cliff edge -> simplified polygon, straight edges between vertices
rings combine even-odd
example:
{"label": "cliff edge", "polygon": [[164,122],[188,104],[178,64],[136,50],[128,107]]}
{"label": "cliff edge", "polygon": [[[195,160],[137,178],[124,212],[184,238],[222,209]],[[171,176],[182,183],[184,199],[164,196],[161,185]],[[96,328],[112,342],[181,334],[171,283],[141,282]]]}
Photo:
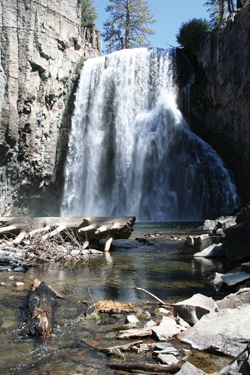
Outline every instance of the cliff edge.
{"label": "cliff edge", "polygon": [[[72,111],[72,97],[81,68],[85,60],[103,54],[99,32],[93,27],[82,27],[81,22],[81,0],[0,0],[0,35],[1,39],[0,62],[0,216],[14,213],[13,206],[27,205],[27,201],[32,200],[34,206],[30,210],[39,211],[35,204],[47,193],[48,206],[55,202],[61,193],[62,186],[57,185],[62,183],[61,159],[65,158],[65,153],[70,125],[70,111]],[[43,215],[46,207],[42,208]]]}
{"label": "cliff edge", "polygon": [[233,173],[237,190],[243,202],[250,201],[250,84],[250,5],[234,14],[224,25],[208,34],[201,46],[198,59],[193,70],[195,74],[195,79],[189,90],[189,105],[185,104],[184,95],[180,98],[181,108],[193,130],[214,148],[224,161],[226,165]]}

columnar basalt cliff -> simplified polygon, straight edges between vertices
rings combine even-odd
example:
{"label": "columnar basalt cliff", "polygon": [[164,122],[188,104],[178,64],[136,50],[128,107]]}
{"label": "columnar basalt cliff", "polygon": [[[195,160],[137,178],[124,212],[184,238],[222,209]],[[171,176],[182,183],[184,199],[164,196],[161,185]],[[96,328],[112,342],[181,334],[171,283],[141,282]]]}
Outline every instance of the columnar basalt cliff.
{"label": "columnar basalt cliff", "polygon": [[[194,131],[210,144],[220,155],[229,169],[233,172],[238,192],[244,201],[250,201],[250,75],[250,6],[247,6],[233,16],[218,29],[208,34],[203,43],[194,69],[195,75],[195,81],[189,89],[189,105],[185,104],[185,95],[180,95],[181,107]],[[181,73],[184,74],[184,69],[180,68]]]}
{"label": "columnar basalt cliff", "polygon": [[[86,59],[101,55],[102,50],[99,32],[93,27],[82,27],[80,14],[81,6],[81,0],[0,0],[0,35],[1,39],[0,64],[0,215],[13,214],[13,207],[23,204],[31,207],[31,211],[38,213],[39,209],[34,205],[39,201],[44,203],[41,213],[47,209],[51,215],[56,213],[51,210],[58,208],[57,200],[61,194],[63,174],[61,169],[65,156],[70,125],[70,117],[73,105],[73,96],[80,70]],[[29,202],[33,202],[33,207]]]}

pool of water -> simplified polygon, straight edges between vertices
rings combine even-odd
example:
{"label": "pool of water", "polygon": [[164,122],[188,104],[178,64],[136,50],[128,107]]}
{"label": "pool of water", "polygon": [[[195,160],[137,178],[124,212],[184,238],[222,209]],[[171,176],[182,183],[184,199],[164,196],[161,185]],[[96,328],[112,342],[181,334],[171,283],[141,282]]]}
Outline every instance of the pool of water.
{"label": "pool of water", "polygon": [[[217,298],[221,298],[206,278],[214,272],[225,272],[229,266],[226,260],[195,260],[190,254],[181,254],[183,242],[183,236],[189,233],[196,234],[199,223],[137,223],[132,238],[141,237],[149,233],[160,233],[159,237],[152,239],[150,244],[142,243],[133,248],[118,248],[110,253],[90,257],[85,263],[65,264],[56,263],[46,264],[31,268],[25,273],[0,272],[0,282],[4,282],[5,286],[0,287],[0,300],[1,304],[0,319],[0,374],[49,374],[53,375],[76,374],[117,374],[115,370],[108,369],[101,364],[110,359],[93,348],[115,345],[116,332],[112,330],[111,326],[100,322],[100,318],[87,318],[82,314],[86,306],[78,301],[85,301],[91,304],[98,301],[111,299],[119,302],[139,304],[144,305],[147,300],[152,304],[156,302],[148,295],[136,289],[138,287],[143,288],[156,295],[167,303],[171,303],[189,297],[198,292]],[[57,300],[56,316],[57,320],[57,326],[54,333],[50,339],[43,341],[24,335],[26,320],[27,294],[32,283],[35,278],[44,281],[66,297],[67,301]],[[16,287],[17,280],[23,282],[24,286]],[[143,353],[145,361],[147,355]]]}

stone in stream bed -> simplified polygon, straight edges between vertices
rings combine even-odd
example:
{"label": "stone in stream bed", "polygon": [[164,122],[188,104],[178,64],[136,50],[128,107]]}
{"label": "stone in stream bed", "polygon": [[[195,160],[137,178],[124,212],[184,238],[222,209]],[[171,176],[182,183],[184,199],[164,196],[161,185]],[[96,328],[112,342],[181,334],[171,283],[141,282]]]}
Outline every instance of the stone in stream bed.
{"label": "stone in stream bed", "polygon": [[238,375],[246,375],[250,374],[250,347],[248,343],[248,345],[244,351],[240,353],[238,357],[231,362],[217,373],[217,375],[233,375],[231,374]]}
{"label": "stone in stream bed", "polygon": [[174,355],[170,354],[159,354],[157,358],[157,361],[163,364],[170,365],[177,364],[179,362],[177,358]]}
{"label": "stone in stream bed", "polygon": [[181,369],[176,375],[208,375],[205,372],[195,367],[195,366],[188,362],[185,362]]}
{"label": "stone in stream bed", "polygon": [[163,316],[162,321],[158,326],[150,328],[152,329],[152,332],[155,337],[156,336],[159,341],[166,341],[168,340],[182,331],[184,329],[179,325],[177,324],[175,320],[167,317]]}
{"label": "stone in stream bed", "polygon": [[194,324],[205,314],[216,311],[217,307],[217,306],[214,300],[210,297],[205,296],[199,293],[194,295],[190,298],[186,300],[182,301],[179,302],[173,305],[174,307],[174,315],[177,316],[177,315],[183,319],[187,322],[192,325]]}
{"label": "stone in stream bed", "polygon": [[233,309],[225,309],[212,313],[204,315],[193,327],[179,334],[178,337],[180,340],[190,344],[194,348],[200,350],[208,350],[213,352],[222,353],[226,355],[236,357],[245,349],[247,342],[249,342],[250,334],[250,327],[249,323],[250,317],[250,304],[245,304]]}

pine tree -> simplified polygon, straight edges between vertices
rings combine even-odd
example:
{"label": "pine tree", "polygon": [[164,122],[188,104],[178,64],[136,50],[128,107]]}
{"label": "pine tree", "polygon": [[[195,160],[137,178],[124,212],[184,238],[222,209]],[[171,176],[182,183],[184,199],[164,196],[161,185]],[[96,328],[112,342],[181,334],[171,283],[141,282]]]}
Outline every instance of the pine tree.
{"label": "pine tree", "polygon": [[95,20],[98,18],[98,14],[97,9],[93,3],[93,1],[91,0],[82,0],[81,9],[81,20],[83,25],[89,26],[94,25]]}
{"label": "pine tree", "polygon": [[105,32],[101,34],[107,44],[107,53],[117,50],[120,50],[126,48],[140,47],[144,46],[145,47],[150,46],[150,41],[146,35],[151,35],[156,32],[148,26],[155,22],[146,0],[109,0],[110,5],[105,8],[106,12],[110,12],[110,16],[108,20],[103,23]]}
{"label": "pine tree", "polygon": [[209,7],[207,12],[210,12],[210,24],[212,28],[216,27],[224,22],[224,21],[226,17],[237,9],[247,5],[250,3],[250,0],[235,0],[237,1],[229,0],[207,0],[204,5]]}

